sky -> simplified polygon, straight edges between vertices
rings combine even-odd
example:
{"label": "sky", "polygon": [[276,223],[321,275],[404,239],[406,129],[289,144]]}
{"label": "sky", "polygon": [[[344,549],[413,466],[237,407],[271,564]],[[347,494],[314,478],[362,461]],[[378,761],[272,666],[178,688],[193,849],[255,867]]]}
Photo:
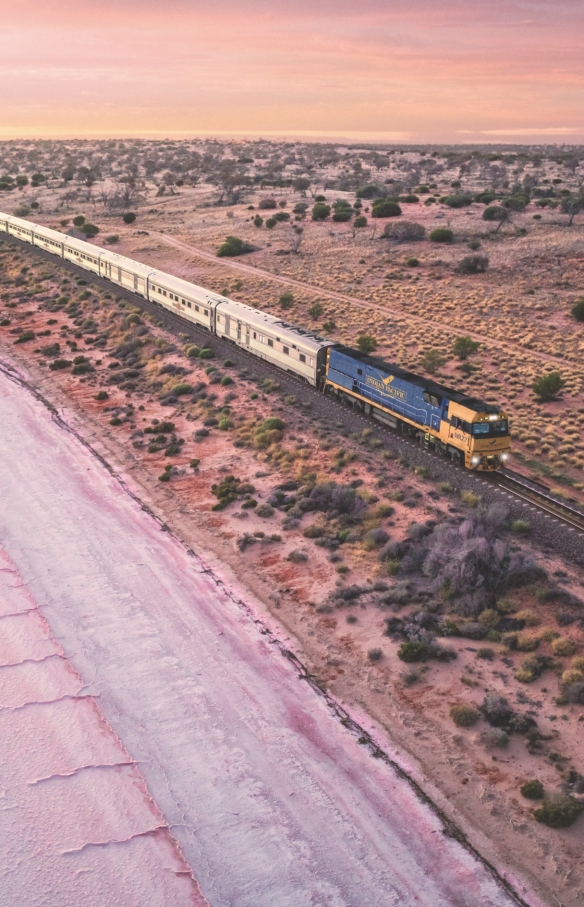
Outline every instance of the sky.
{"label": "sky", "polygon": [[265,136],[403,142],[584,143],[584,3],[580,0],[287,0],[0,0],[0,79],[0,138],[84,136]]}

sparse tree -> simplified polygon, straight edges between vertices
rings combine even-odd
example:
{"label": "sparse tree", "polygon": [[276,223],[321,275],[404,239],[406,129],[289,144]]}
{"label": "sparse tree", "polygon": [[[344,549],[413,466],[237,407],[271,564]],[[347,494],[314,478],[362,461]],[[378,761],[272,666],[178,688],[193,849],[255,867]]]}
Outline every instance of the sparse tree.
{"label": "sparse tree", "polygon": [[572,225],[575,216],[581,212],[584,208],[584,195],[581,191],[578,195],[571,194],[563,198],[561,202],[561,209],[563,213],[568,215],[568,226]]}
{"label": "sparse tree", "polygon": [[543,376],[533,382],[532,389],[537,397],[544,402],[548,402],[554,399],[564,386],[566,382],[561,376],[559,372],[555,371]]}
{"label": "sparse tree", "polygon": [[469,335],[465,335],[456,338],[453,343],[452,348],[452,352],[455,357],[460,360],[465,360],[479,349],[480,345],[479,341],[474,341]]}
{"label": "sparse tree", "polygon": [[421,360],[421,363],[424,370],[433,375],[446,363],[447,359],[438,349],[430,348],[425,351]]}
{"label": "sparse tree", "polygon": [[375,337],[369,334],[361,334],[357,339],[357,345],[361,353],[368,354],[374,352],[377,348],[377,341]]}

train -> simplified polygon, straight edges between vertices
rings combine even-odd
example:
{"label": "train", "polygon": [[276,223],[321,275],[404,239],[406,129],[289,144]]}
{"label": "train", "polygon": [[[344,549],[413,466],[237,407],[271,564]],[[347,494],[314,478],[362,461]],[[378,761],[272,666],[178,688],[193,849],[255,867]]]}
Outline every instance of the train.
{"label": "train", "polygon": [[509,418],[501,408],[411,373],[381,358],[364,354],[265,312],[73,236],[0,212],[0,231],[76,265],[175,314],[218,337],[228,340],[261,359],[317,388],[330,397],[343,402],[421,443],[471,471],[493,471],[502,469],[510,453]]}

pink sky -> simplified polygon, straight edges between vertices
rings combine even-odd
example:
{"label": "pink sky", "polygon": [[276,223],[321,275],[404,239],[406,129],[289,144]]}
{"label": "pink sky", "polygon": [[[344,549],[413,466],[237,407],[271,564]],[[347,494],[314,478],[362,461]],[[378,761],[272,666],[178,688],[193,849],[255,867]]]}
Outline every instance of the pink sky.
{"label": "pink sky", "polygon": [[285,135],[347,137],[402,141],[584,142],[584,5],[581,0],[359,0],[72,0],[0,0],[0,71],[3,87],[0,112],[0,138],[70,135]]}

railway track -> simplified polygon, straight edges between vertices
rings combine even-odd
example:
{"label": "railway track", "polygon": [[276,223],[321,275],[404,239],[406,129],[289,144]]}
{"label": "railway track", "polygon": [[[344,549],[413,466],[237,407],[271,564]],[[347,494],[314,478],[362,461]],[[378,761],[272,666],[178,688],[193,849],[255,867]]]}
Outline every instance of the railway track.
{"label": "railway track", "polygon": [[547,489],[535,487],[535,483],[531,483],[522,476],[511,472],[506,472],[494,475],[492,481],[509,495],[525,502],[550,516],[555,520],[559,521],[584,534],[584,512],[569,504],[558,500],[551,495]]}
{"label": "railway track", "polygon": [[[104,279],[86,271],[73,263],[61,259],[35,246],[33,252],[47,261],[58,265],[109,292],[115,290],[116,296],[124,299],[155,318],[172,332],[199,344],[208,343],[210,339],[219,354],[234,361],[239,368],[244,368],[257,377],[268,377],[278,382],[283,391],[300,397],[304,403],[310,402],[310,410],[305,416],[322,420],[338,428],[342,436],[368,428],[374,428],[379,435],[391,438],[392,445],[411,465],[431,468],[436,477],[453,481],[461,489],[465,488],[480,493],[487,487],[498,497],[507,497],[523,508],[542,515],[548,522],[560,525],[579,536],[584,533],[584,512],[566,503],[557,500],[542,486],[538,489],[535,483],[518,474],[508,471],[501,473],[474,473],[445,459],[406,436],[368,416],[324,395],[292,374],[283,372],[271,364],[254,356],[244,349],[186,321],[178,315]],[[32,246],[12,236],[3,234],[1,238],[31,252]],[[552,543],[555,533],[543,532],[542,536],[548,544]],[[582,546],[578,545],[569,555],[579,554]],[[584,552],[575,558],[584,563]]]}

